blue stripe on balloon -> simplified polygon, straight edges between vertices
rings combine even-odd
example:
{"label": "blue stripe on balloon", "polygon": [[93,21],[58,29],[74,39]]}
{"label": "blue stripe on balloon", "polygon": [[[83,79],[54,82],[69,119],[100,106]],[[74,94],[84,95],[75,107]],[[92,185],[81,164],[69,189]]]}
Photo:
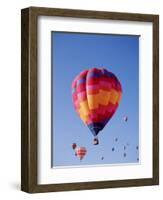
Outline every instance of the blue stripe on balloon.
{"label": "blue stripe on balloon", "polygon": [[94,136],[97,136],[100,130],[101,131],[104,127],[105,126],[101,123],[91,123],[93,124],[89,124],[88,127]]}
{"label": "blue stripe on balloon", "polygon": [[104,75],[106,75],[110,78],[115,78],[115,75],[112,73],[104,69],[102,69],[103,76]]}
{"label": "blue stripe on balloon", "polygon": [[108,118],[102,122],[97,122],[99,123],[95,122],[97,123],[92,123],[87,125],[90,130],[94,136],[97,136],[100,130],[101,131],[103,129],[110,119],[111,118]]}
{"label": "blue stripe on balloon", "polygon": [[91,73],[88,73],[87,78],[98,78],[102,76],[101,74],[93,72],[89,72]]}
{"label": "blue stripe on balloon", "polygon": [[101,72],[97,73],[98,72],[90,72],[87,74],[87,78],[98,78],[104,75],[105,75],[110,78],[116,78],[114,74],[104,69],[101,69]]}
{"label": "blue stripe on balloon", "polygon": [[78,80],[77,81],[77,87],[80,83],[81,84],[86,82],[86,78],[82,78]]}

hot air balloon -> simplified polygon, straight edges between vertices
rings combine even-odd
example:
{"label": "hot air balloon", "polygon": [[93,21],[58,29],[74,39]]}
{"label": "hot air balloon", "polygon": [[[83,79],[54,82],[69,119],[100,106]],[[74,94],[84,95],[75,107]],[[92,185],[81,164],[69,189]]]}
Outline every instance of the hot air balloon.
{"label": "hot air balloon", "polygon": [[128,117],[126,116],[122,118],[125,120],[123,121],[127,122],[128,121]]}
{"label": "hot air balloon", "polygon": [[72,146],[73,151],[77,146],[76,143],[73,143]]}
{"label": "hot air balloon", "polygon": [[95,138],[94,141],[94,145],[98,144],[98,141],[97,136],[99,133],[105,126],[112,117],[117,109],[121,99],[122,93],[122,88],[120,82],[116,76],[111,72],[110,72],[103,68],[100,69],[96,68],[91,68],[93,69],[86,70],[82,72],[76,77],[72,83],[72,97],[74,106],[81,119],[88,127],[92,133]]}
{"label": "hot air balloon", "polygon": [[80,160],[82,160],[86,154],[87,152],[86,148],[84,147],[77,147],[75,153],[76,151],[76,156],[79,157]]}
{"label": "hot air balloon", "polygon": [[125,153],[123,155],[125,158],[127,154]]}

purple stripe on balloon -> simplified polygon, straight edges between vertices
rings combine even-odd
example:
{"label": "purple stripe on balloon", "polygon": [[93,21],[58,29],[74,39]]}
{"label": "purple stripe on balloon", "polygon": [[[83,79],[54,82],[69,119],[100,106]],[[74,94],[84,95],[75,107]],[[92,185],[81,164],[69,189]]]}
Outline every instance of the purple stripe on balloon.
{"label": "purple stripe on balloon", "polygon": [[86,88],[86,90],[98,90],[99,89],[99,85],[87,85]]}
{"label": "purple stripe on balloon", "polygon": [[82,83],[85,83],[86,82],[86,78],[81,78],[77,80],[77,86]]}
{"label": "purple stripe on balloon", "polygon": [[90,72],[89,74],[88,72],[87,79],[92,78],[98,78],[102,76],[102,74],[98,73]]}

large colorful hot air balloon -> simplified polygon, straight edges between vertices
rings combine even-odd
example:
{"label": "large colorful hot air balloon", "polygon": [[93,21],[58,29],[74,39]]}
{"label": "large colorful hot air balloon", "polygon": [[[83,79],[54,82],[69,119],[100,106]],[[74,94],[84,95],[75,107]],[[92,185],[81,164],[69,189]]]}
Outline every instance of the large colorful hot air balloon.
{"label": "large colorful hot air balloon", "polygon": [[82,72],[76,77],[72,83],[72,94],[73,102],[75,109],[84,123],[86,124],[92,133],[95,138],[94,140],[94,144],[98,144],[97,136],[100,131],[104,128],[107,123],[111,118],[115,112],[120,102],[122,94],[122,88],[120,82],[116,76],[111,72],[110,72],[103,68],[100,69],[96,68],[91,68],[93,69],[86,70]]}
{"label": "large colorful hot air balloon", "polygon": [[86,154],[87,152],[86,148],[84,147],[77,147],[75,151],[76,151],[76,156],[79,157],[80,160],[82,160]]}

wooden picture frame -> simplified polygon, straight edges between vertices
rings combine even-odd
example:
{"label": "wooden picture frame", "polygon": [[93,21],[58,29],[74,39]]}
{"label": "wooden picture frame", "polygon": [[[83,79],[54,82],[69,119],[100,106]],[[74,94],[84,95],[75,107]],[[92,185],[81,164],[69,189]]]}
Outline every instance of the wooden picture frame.
{"label": "wooden picture frame", "polygon": [[[97,189],[121,187],[139,186],[158,185],[159,183],[159,16],[157,15],[146,14],[109,12],[76,10],[52,8],[29,7],[29,8],[22,9],[21,14],[21,190],[29,193],[62,191],[90,189]],[[136,21],[141,22],[151,22],[153,25],[153,151],[153,174],[152,178],[133,179],[123,180],[102,181],[88,182],[65,183],[59,184],[38,184],[37,180],[38,176],[37,149],[37,139],[38,141],[37,124],[38,111],[37,104],[37,90],[38,86],[37,79],[37,72],[38,68],[37,63],[37,20],[39,16],[54,16],[92,19]]]}

